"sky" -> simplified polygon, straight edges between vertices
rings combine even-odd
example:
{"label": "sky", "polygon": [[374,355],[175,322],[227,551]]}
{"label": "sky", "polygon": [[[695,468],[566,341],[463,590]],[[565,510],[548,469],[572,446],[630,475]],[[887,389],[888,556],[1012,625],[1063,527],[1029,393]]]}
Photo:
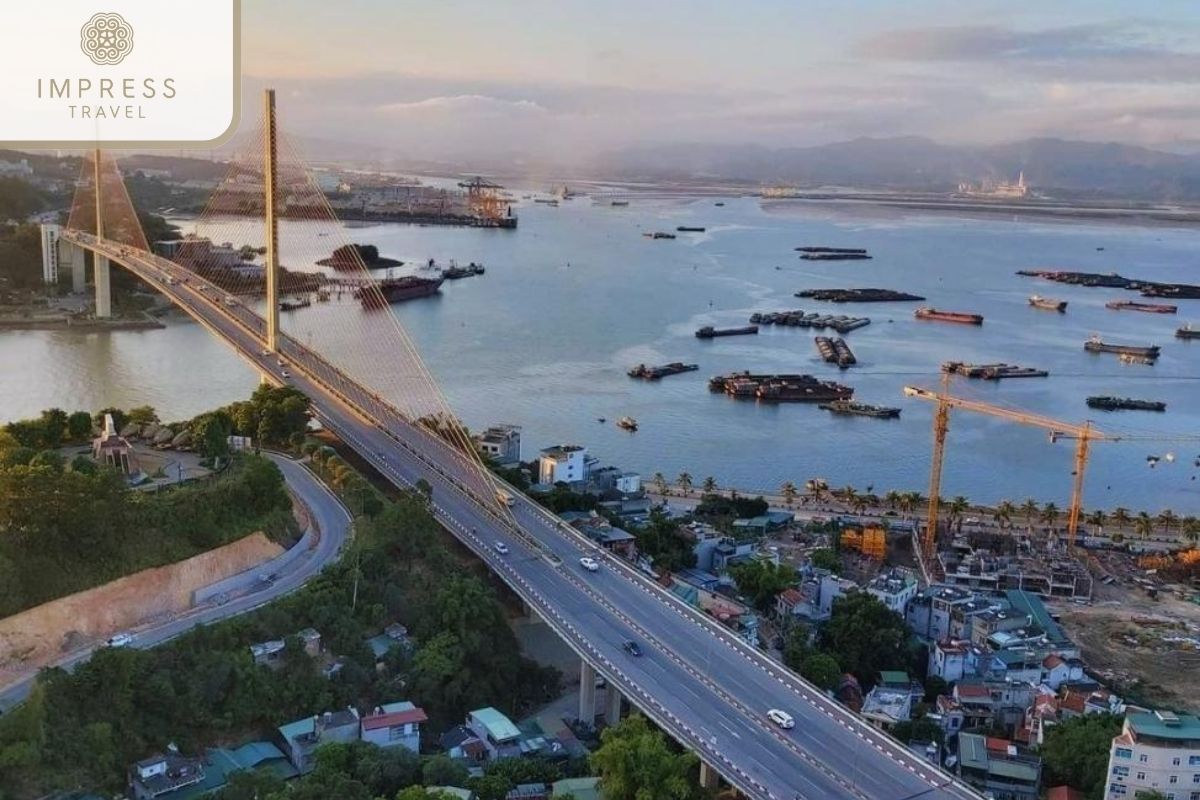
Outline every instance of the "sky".
{"label": "sky", "polygon": [[1200,2],[1171,0],[620,0],[440,0],[418,3],[405,0],[244,0],[243,63],[249,105],[263,85],[277,87],[281,116],[287,129],[310,138],[402,151],[410,157],[453,160],[484,150],[552,162],[581,162],[628,147],[668,144],[803,146],[862,137],[925,136],[944,143],[989,144],[1040,136],[1119,142],[1184,152],[1200,151]]}

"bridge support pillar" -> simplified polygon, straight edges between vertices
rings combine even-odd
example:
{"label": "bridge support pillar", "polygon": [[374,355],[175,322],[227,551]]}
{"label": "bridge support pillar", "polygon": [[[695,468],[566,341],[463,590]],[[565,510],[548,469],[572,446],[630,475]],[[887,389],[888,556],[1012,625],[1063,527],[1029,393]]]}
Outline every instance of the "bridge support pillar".
{"label": "bridge support pillar", "polygon": [[705,762],[701,760],[699,775],[699,782],[701,787],[707,789],[717,789],[719,785],[720,777],[716,770],[711,767]]}
{"label": "bridge support pillar", "polygon": [[57,244],[58,249],[60,272],[64,269],[69,269],[71,273],[72,292],[76,294],[83,294],[86,290],[86,266],[85,251],[81,248],[68,241],[59,240]]}
{"label": "bridge support pillar", "polygon": [[276,204],[278,198],[276,109],[274,89],[265,89],[264,94],[264,215],[266,227],[266,256],[264,266],[265,271],[267,348],[278,353],[279,315],[279,277],[280,273],[278,249],[279,245]]}
{"label": "bridge support pillar", "polygon": [[621,713],[623,696],[619,690],[609,682],[606,692],[605,715],[605,724],[610,726],[618,724],[621,718]]}
{"label": "bridge support pillar", "polygon": [[593,727],[595,723],[596,691],[596,683],[597,675],[595,669],[585,661],[581,661],[580,681],[579,721]]}
{"label": "bridge support pillar", "polygon": [[99,318],[107,318],[112,317],[110,271],[110,266],[108,258],[97,253],[93,253],[94,265],[93,273],[95,293],[95,316]]}

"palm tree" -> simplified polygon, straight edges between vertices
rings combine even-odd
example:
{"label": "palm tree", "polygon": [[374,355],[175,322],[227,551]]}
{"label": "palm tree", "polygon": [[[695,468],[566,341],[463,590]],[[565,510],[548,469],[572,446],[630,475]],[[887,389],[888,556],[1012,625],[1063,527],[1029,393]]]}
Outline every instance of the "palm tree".
{"label": "palm tree", "polygon": [[715,492],[718,486],[717,481],[711,476],[707,476],[702,483],[702,491],[707,494],[711,494]]}
{"label": "palm tree", "polygon": [[859,495],[855,494],[850,500],[850,504],[857,514],[863,514],[868,506],[870,505],[867,495]]}
{"label": "palm tree", "polygon": [[664,475],[660,472],[656,472],[651,479],[656,491],[660,495],[665,495],[667,492],[667,482]]}
{"label": "palm tree", "polygon": [[890,509],[895,510],[900,502],[901,494],[895,490],[890,490],[885,494],[884,499],[885,502]]}
{"label": "palm tree", "polygon": [[1098,535],[1103,535],[1103,527],[1107,519],[1107,515],[1103,510],[1097,509],[1087,516],[1087,523],[1096,527]]}
{"label": "palm tree", "polygon": [[819,501],[822,496],[828,489],[828,484],[824,479],[814,478],[806,481],[805,486],[806,490],[812,495],[814,501]]}
{"label": "palm tree", "polygon": [[1040,515],[1040,521],[1047,526],[1053,526],[1059,514],[1057,507],[1053,502],[1048,502],[1042,509]]}
{"label": "palm tree", "polygon": [[1034,498],[1026,498],[1021,504],[1020,509],[1021,513],[1025,516],[1028,530],[1032,532],[1033,521],[1039,511],[1039,504]]}
{"label": "palm tree", "polygon": [[1134,531],[1141,539],[1148,539],[1153,530],[1153,520],[1147,512],[1143,511],[1138,513],[1134,523]]}
{"label": "palm tree", "polygon": [[792,481],[788,480],[783,482],[780,488],[781,495],[785,502],[786,506],[791,507],[795,500],[797,493],[797,489],[795,485]]}
{"label": "palm tree", "polygon": [[677,485],[685,496],[689,495],[693,484],[692,476],[687,471],[681,471],[675,480]]}
{"label": "palm tree", "polygon": [[1181,521],[1181,530],[1183,538],[1189,542],[1193,548],[1197,545],[1198,540],[1200,540],[1200,520],[1193,516],[1186,516]]}
{"label": "palm tree", "polygon": [[857,490],[852,485],[848,485],[833,493],[840,500],[848,506],[853,505],[857,497]]}
{"label": "palm tree", "polygon": [[1124,528],[1130,524],[1131,520],[1131,516],[1128,509],[1119,506],[1114,509],[1111,515],[1111,519],[1114,526],[1120,529]]}
{"label": "palm tree", "polygon": [[1002,500],[994,511],[993,518],[1001,528],[1011,527],[1011,519],[1013,515],[1017,510],[1013,503],[1007,500]]}
{"label": "palm tree", "polygon": [[1172,510],[1168,508],[1160,512],[1157,516],[1157,521],[1164,529],[1168,534],[1170,532],[1171,526],[1178,522],[1178,518]]}
{"label": "palm tree", "polygon": [[955,525],[959,533],[961,533],[963,520],[963,514],[969,507],[969,501],[965,496],[959,495],[951,499],[947,507],[947,511],[950,519],[950,523]]}

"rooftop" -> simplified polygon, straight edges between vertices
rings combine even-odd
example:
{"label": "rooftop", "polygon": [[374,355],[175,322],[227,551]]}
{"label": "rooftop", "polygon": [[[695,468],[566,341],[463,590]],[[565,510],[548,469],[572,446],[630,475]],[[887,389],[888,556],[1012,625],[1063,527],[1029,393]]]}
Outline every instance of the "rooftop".
{"label": "rooftop", "polygon": [[1126,723],[1139,739],[1146,737],[1158,739],[1180,741],[1200,741],[1200,718],[1187,714],[1177,714],[1167,711],[1155,711],[1153,712],[1129,712],[1126,717]]}
{"label": "rooftop", "polygon": [[496,742],[504,742],[517,739],[520,735],[520,731],[508,717],[493,707],[471,710],[470,715],[486,729],[489,736]]}
{"label": "rooftop", "polygon": [[428,716],[424,710],[407,701],[384,704],[377,708],[375,712],[364,716],[362,720],[362,730],[372,730],[406,724],[417,723],[422,723],[428,720]]}
{"label": "rooftop", "polygon": [[569,457],[573,454],[581,452],[585,450],[583,446],[575,445],[562,444],[545,448],[540,451],[541,456],[556,459],[564,459]]}

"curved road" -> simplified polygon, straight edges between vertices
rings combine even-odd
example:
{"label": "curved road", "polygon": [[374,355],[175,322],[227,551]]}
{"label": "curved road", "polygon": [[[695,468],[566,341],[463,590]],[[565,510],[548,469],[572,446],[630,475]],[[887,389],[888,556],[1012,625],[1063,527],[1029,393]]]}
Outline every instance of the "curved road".
{"label": "curved road", "polygon": [[[263,349],[265,322],[256,313],[173,262],[77,231],[64,231],[64,237],[109,256],[158,288],[259,371],[278,383],[290,383],[307,394],[319,419],[398,485],[411,485],[421,478],[433,487],[432,507],[439,520],[484,561],[588,662],[633,703],[749,797],[758,800],[820,800],[843,797],[864,800],[977,800],[982,796],[880,732],[711,620],[607,553],[513,489],[514,507],[498,505],[491,491],[491,477],[480,477],[476,463],[422,427],[412,425],[391,405],[292,338],[281,336],[278,356]],[[775,706],[794,715],[797,726],[784,732],[766,720],[765,712]],[[599,573],[587,572],[578,562],[585,553],[603,562]],[[646,654],[639,658],[624,653],[623,643],[636,638]],[[493,547],[503,541],[511,553],[501,557]],[[280,366],[288,367],[291,378],[280,375]]]}
{"label": "curved road", "polygon": [[[304,466],[288,458],[272,453],[264,453],[279,467],[291,492],[296,495],[307,508],[319,532],[316,546],[307,554],[299,557],[271,582],[256,582],[249,591],[242,593],[222,604],[212,602],[194,607],[168,620],[150,623],[130,630],[135,638],[130,647],[150,648],[170,640],[198,625],[210,624],[253,610],[299,588],[336,558],[351,532],[351,516],[335,495]],[[32,687],[38,670],[32,670],[0,689],[0,711],[5,711],[22,702]],[[71,652],[50,665],[69,669],[89,658],[100,645],[94,644]]]}

